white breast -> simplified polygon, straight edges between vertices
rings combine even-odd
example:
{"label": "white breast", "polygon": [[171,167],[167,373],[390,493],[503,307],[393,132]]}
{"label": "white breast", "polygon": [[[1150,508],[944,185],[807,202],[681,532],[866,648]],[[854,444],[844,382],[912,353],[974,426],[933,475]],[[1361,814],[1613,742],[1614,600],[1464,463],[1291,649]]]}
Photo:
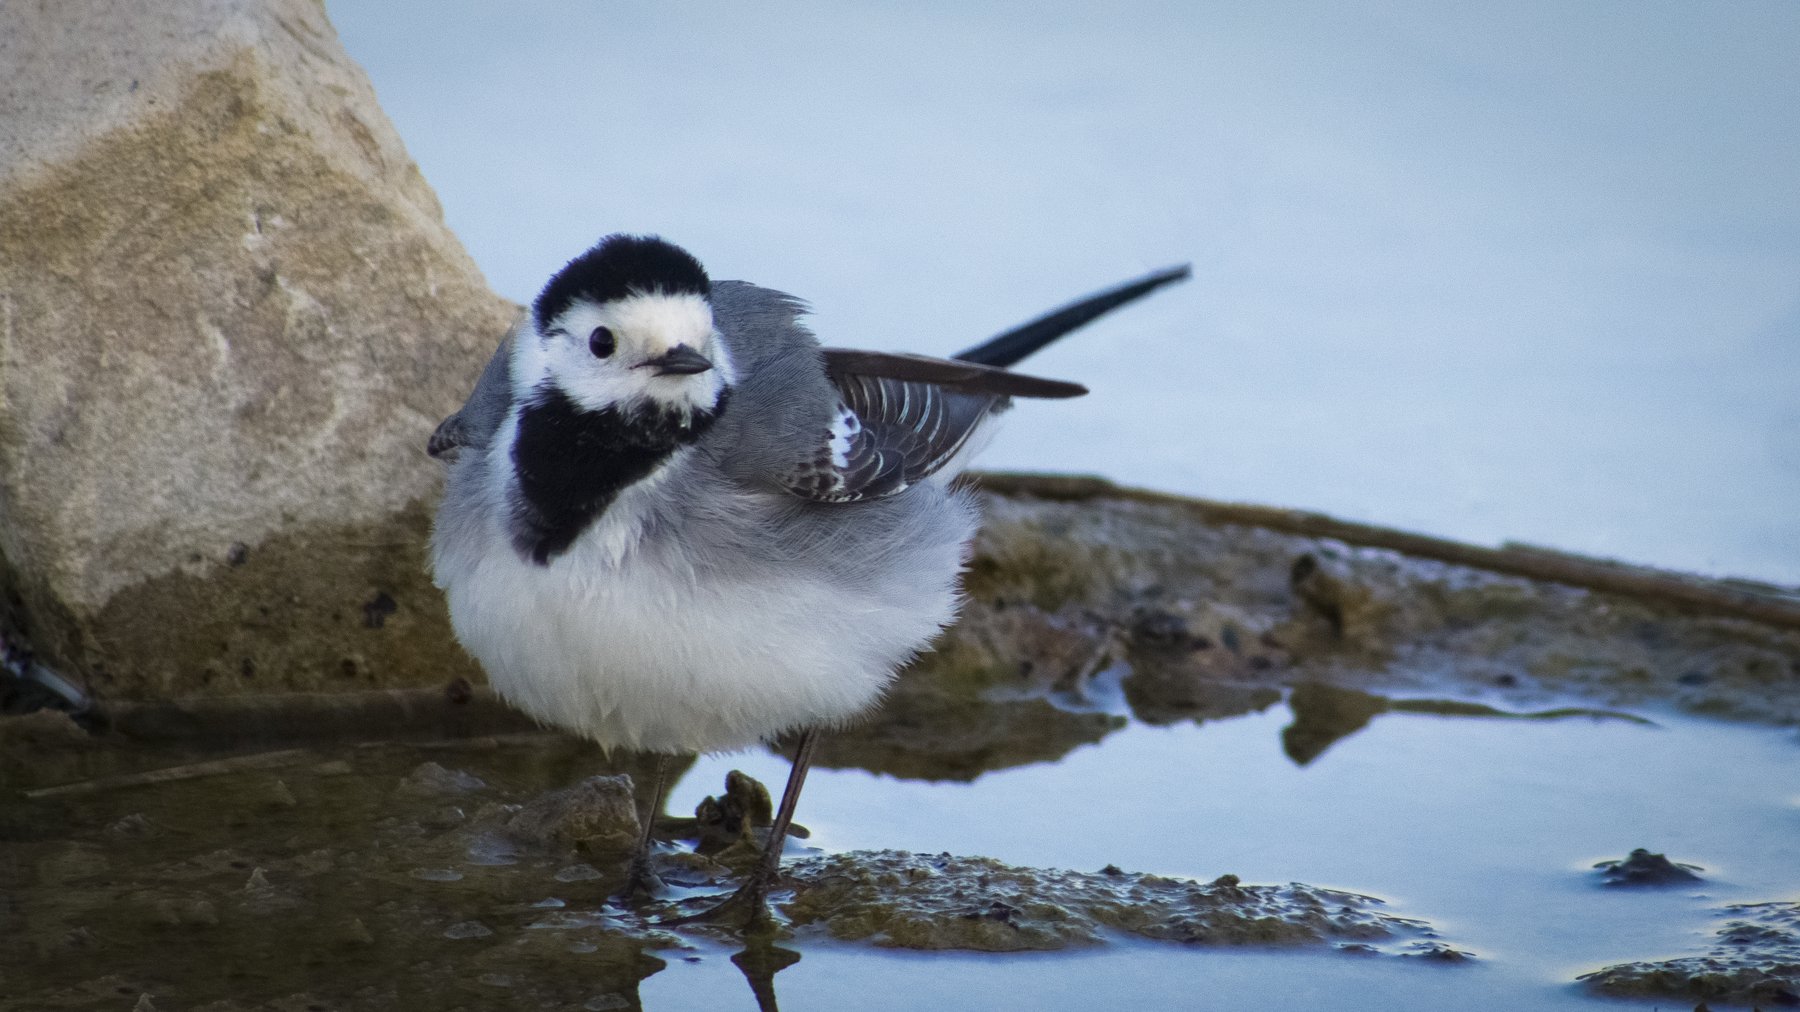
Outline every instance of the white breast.
{"label": "white breast", "polygon": [[[511,546],[501,510],[491,506],[441,513],[432,544],[436,581],[446,592],[457,637],[484,667],[498,693],[537,719],[586,735],[605,745],[675,753],[741,748],[797,727],[838,725],[872,705],[898,668],[954,617],[963,533],[920,548],[916,564],[881,573],[857,574],[853,559],[840,574],[809,567],[767,566],[734,578],[697,576],[678,531],[656,544],[645,544],[643,519],[658,482],[646,481],[629,489],[563,554],[546,567],[528,563]],[[729,512],[749,523],[782,505],[771,496],[733,492]],[[459,490],[485,499],[496,489],[471,481]]]}

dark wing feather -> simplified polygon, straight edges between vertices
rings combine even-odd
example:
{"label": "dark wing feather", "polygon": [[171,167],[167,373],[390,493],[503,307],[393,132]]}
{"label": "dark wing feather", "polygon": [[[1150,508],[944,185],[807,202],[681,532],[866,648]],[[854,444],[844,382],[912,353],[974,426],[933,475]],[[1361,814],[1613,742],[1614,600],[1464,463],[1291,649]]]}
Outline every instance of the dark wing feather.
{"label": "dark wing feather", "polygon": [[1073,383],[1030,376],[970,361],[943,359],[904,353],[883,353],[852,349],[825,348],[824,353],[828,375],[842,386],[841,377],[859,375],[938,385],[964,392],[1040,398],[1068,398],[1087,394],[1086,388]]}
{"label": "dark wing feather", "polygon": [[1152,273],[1064,307],[963,352],[953,360],[842,349],[822,349],[827,372],[842,398],[833,422],[810,456],[784,476],[791,492],[817,501],[848,502],[892,495],[940,469],[961,449],[984,418],[1007,407],[1010,397],[1073,397],[1087,392],[1079,385],[1010,373],[1005,368],[1064,335],[1163,286],[1189,277],[1186,265]]}
{"label": "dark wing feather", "polygon": [[1187,264],[1151,273],[1141,278],[1095,294],[1047,314],[956,355],[956,359],[1003,367],[1012,365],[1039,349],[1096,319],[1163,286],[1187,279],[1192,271]]}
{"label": "dark wing feather", "polygon": [[1074,397],[1086,392],[1079,385],[1017,374],[978,364],[910,355],[823,348],[827,373],[841,398],[831,426],[808,459],[784,477],[789,491],[821,502],[852,502],[894,495],[941,469],[967,442],[981,421],[1007,405],[1010,397]]}
{"label": "dark wing feather", "polygon": [[474,442],[469,433],[460,411],[445,418],[436,428],[427,443],[427,452],[430,457],[441,459],[454,459],[456,454],[462,448],[470,445]]}

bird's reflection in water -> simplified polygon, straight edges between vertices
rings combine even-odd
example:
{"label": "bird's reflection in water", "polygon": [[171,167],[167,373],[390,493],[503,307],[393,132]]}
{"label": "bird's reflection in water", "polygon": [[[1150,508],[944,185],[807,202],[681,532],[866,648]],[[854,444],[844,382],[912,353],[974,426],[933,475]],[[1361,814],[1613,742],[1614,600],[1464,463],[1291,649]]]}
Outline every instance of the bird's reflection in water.
{"label": "bird's reflection in water", "polygon": [[[728,957],[742,974],[761,1012],[775,1012],[779,1008],[774,982],[775,975],[802,960],[801,952],[775,944],[773,938],[767,935],[743,939],[743,948]],[[640,989],[648,979],[669,968],[669,962],[643,952],[633,966],[627,970],[633,979],[616,981],[616,988],[590,999],[583,1008],[598,1010],[643,1010],[646,1006]],[[598,979],[589,979],[590,984],[600,983]]]}
{"label": "bird's reflection in water", "polygon": [[774,985],[775,974],[800,961],[801,956],[799,952],[781,947],[766,939],[747,941],[745,948],[732,956],[731,961],[742,972],[754,995],[760,1012],[776,1012],[778,1006]]}

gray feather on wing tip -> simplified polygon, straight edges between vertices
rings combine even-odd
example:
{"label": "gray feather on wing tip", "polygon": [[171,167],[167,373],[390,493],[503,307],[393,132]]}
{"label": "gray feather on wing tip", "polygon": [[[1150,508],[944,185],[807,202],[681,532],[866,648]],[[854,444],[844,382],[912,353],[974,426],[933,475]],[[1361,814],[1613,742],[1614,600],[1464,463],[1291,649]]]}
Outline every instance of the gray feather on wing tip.
{"label": "gray feather on wing tip", "polygon": [[427,453],[437,459],[453,460],[462,447],[485,446],[501,425],[513,400],[510,371],[511,350],[515,339],[527,326],[529,316],[521,312],[501,340],[483,370],[465,404],[441,422],[427,444]]}
{"label": "gray feather on wing tip", "polygon": [[457,412],[444,419],[436,428],[428,440],[426,447],[427,455],[437,459],[453,459],[456,453],[467,441],[462,429],[461,413]]}

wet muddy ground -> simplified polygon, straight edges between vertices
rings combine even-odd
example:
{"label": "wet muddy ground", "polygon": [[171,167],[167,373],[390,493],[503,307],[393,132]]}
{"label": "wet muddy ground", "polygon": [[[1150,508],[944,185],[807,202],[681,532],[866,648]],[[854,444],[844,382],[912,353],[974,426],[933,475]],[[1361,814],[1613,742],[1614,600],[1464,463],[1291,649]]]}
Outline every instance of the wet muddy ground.
{"label": "wet muddy ground", "polygon": [[799,812],[811,836],[791,844],[781,932],[748,945],[730,932],[656,925],[728,883],[747,846],[717,803],[732,769],[779,785],[786,761],[774,752],[703,758],[684,771],[667,805],[682,841],[661,849],[662,901],[634,910],[609,903],[634,815],[623,779],[642,763],[520,725],[480,693],[310,698],[114,704],[96,736],[53,713],[0,719],[0,1008],[188,1009],[788,1007],[1055,1007],[1556,1008],[1748,1006],[1799,1002],[1800,634],[1786,626],[1263,529],[1200,524],[1171,505],[997,500],[971,573],[969,619],[899,684],[881,715],[828,741]]}

